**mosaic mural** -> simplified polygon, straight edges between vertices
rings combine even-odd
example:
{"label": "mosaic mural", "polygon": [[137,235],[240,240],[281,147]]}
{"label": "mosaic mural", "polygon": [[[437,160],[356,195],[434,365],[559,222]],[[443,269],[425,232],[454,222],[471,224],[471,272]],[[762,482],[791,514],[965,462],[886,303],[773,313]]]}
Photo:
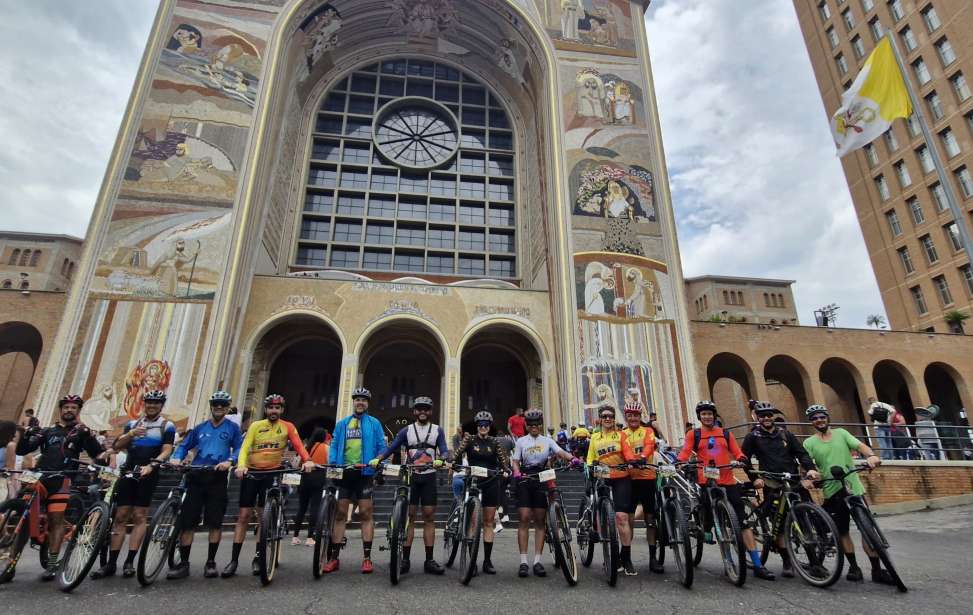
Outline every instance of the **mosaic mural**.
{"label": "mosaic mural", "polygon": [[635,55],[635,36],[632,21],[633,17],[630,2],[626,0],[547,0],[549,4],[547,27],[557,46],[563,49],[588,51],[597,53],[628,52],[624,55]]}

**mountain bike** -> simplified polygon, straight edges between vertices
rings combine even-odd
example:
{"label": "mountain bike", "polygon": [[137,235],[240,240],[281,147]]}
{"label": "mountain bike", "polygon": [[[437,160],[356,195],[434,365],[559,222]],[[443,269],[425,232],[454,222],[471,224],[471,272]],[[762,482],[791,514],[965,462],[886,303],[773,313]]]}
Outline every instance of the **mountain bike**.
{"label": "mountain bike", "polygon": [[[700,502],[708,511],[713,523],[713,532],[716,543],[719,547],[725,574],[730,582],[739,587],[744,585],[747,576],[746,557],[746,549],[743,542],[740,521],[723,487],[718,484],[721,469],[736,468],[739,464],[716,465],[712,463],[703,467],[705,483],[700,492]],[[692,470],[702,464],[691,462],[683,465]]]}
{"label": "mountain bike", "polygon": [[476,574],[477,568],[477,557],[481,536],[483,519],[481,483],[497,479],[501,472],[483,467],[475,466],[458,466],[453,466],[453,470],[465,473],[463,495],[457,507],[459,514],[457,525],[457,531],[454,542],[459,547],[461,583],[467,586]]}
{"label": "mountain bike", "polygon": [[546,484],[548,504],[545,540],[554,555],[555,566],[561,570],[568,584],[573,587],[579,582],[580,572],[571,537],[571,529],[566,516],[560,491],[556,485],[556,472],[564,470],[570,470],[570,467],[561,469],[549,469],[536,473],[529,473],[521,475],[521,480],[534,480]]}
{"label": "mountain bike", "polygon": [[411,522],[408,515],[412,484],[412,479],[417,470],[428,470],[430,466],[426,464],[407,464],[399,465],[387,463],[382,466],[382,475],[401,478],[402,482],[396,489],[393,505],[387,528],[387,546],[379,549],[390,551],[389,573],[391,585],[399,584],[404,553],[405,542]]}
{"label": "mountain bike", "polygon": [[315,579],[319,578],[324,575],[323,568],[328,563],[328,549],[334,534],[334,526],[337,508],[337,486],[335,482],[343,478],[344,471],[354,469],[361,469],[367,466],[361,464],[341,465],[329,465],[316,465],[316,469],[322,469],[326,471],[327,484],[322,494],[312,533],[315,542],[313,552],[312,571]]}
{"label": "mountain bike", "polygon": [[258,537],[256,557],[261,584],[265,586],[272,582],[278,569],[280,552],[280,543],[286,536],[287,530],[284,509],[289,488],[300,484],[300,474],[288,466],[273,470],[249,470],[243,480],[253,480],[269,476],[273,479],[265,493],[263,510],[258,525]]}
{"label": "mountain bike", "polygon": [[894,566],[889,552],[890,544],[881,530],[873,513],[862,495],[854,495],[849,491],[847,480],[853,474],[872,470],[869,466],[863,465],[847,471],[837,465],[830,469],[833,478],[825,478],[822,482],[837,481],[841,483],[841,490],[838,494],[843,496],[846,503],[850,510],[851,516],[859,530],[865,542],[879,558],[882,564],[891,576],[900,592],[907,592],[908,588],[902,580]]}
{"label": "mountain bike", "polygon": [[788,473],[776,473],[753,470],[752,474],[763,479],[767,489],[780,491],[775,501],[764,503],[764,507],[755,509],[753,518],[763,530],[761,538],[758,542],[762,543],[761,561],[765,566],[771,552],[781,552],[778,540],[783,539],[785,549],[799,576],[806,582],[816,587],[829,587],[839,579],[844,565],[844,555],[840,547],[840,538],[837,527],[829,514],[822,508],[813,502],[805,500],[798,488],[802,477]]}
{"label": "mountain bike", "polygon": [[609,586],[613,587],[617,584],[620,554],[620,544],[616,525],[614,500],[611,488],[607,481],[612,470],[628,469],[629,465],[609,466],[597,463],[590,466],[590,470],[586,475],[586,496],[581,505],[577,527],[577,538],[582,554],[582,563],[588,567],[593,560],[594,543],[601,543],[603,552],[603,571]]}
{"label": "mountain bike", "polygon": [[444,551],[446,555],[445,567],[451,568],[459,551],[460,539],[460,525],[462,510],[462,500],[454,498],[444,528]]}
{"label": "mountain bike", "polygon": [[685,588],[691,588],[694,578],[694,544],[691,539],[689,522],[683,500],[682,488],[678,481],[679,475],[675,466],[670,464],[648,465],[655,468],[660,480],[656,494],[658,517],[657,524],[657,540],[660,547],[659,552],[660,561],[663,561],[666,546],[672,550],[681,583]]}

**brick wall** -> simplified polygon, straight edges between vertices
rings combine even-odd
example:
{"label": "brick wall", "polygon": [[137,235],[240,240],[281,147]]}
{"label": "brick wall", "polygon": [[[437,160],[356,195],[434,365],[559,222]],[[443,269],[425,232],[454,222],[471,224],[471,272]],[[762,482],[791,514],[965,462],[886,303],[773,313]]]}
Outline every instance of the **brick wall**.
{"label": "brick wall", "polygon": [[893,504],[968,494],[973,493],[973,463],[963,462],[938,463],[934,462],[886,462],[874,472],[862,475],[872,504]]}

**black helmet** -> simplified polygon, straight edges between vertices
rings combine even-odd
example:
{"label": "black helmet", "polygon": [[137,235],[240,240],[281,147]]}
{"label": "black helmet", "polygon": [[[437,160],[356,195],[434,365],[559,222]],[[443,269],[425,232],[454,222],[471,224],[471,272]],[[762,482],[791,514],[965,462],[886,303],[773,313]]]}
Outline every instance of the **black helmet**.
{"label": "black helmet", "polygon": [[482,422],[486,422],[493,423],[493,417],[491,413],[487,411],[480,411],[475,414],[474,418],[474,422],[478,424]]}
{"label": "black helmet", "polygon": [[421,396],[414,399],[412,406],[414,410],[420,407],[420,406],[430,408],[430,410],[433,406],[433,402],[431,398],[427,396]]}
{"label": "black helmet", "polygon": [[752,410],[757,416],[769,414],[774,414],[778,412],[778,409],[772,403],[764,401],[758,401],[752,408]]}
{"label": "black helmet", "polygon": [[528,425],[532,424],[539,425],[543,425],[543,414],[541,410],[535,408],[531,408],[525,412],[524,417],[525,421]]}
{"label": "black helmet", "polygon": [[698,419],[701,411],[705,410],[709,410],[716,414],[717,410],[715,403],[709,400],[701,400],[696,406],[694,410]]}

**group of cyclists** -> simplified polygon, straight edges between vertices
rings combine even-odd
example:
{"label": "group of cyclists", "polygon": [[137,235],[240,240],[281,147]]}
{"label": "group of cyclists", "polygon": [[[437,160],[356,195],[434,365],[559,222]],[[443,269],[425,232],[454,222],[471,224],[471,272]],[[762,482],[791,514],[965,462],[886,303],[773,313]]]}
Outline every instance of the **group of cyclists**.
{"label": "group of cyclists", "polygon": [[[750,525],[740,473],[746,473],[768,508],[781,497],[781,490],[753,471],[755,461],[761,472],[799,477],[804,498],[815,485],[823,488],[824,506],[840,535],[840,548],[849,563],[847,581],[863,581],[850,534],[851,514],[844,495],[864,495],[864,487],[856,474],[843,482],[822,480],[831,468],[854,469],[853,452],[862,456],[871,469],[882,463],[872,450],[845,430],[831,426],[828,408],[815,404],[804,413],[816,432],[802,443],[774,419],[779,411],[767,401],[750,405],[756,424],[739,445],[733,434],[719,426],[716,404],[701,400],[694,409],[699,425],[687,432],[679,453],[662,451],[657,427],[644,419],[640,404],[625,405],[621,413],[610,402],[601,405],[582,458],[569,452],[544,431],[543,412],[532,408],[523,413],[524,430],[510,454],[495,435],[494,417],[485,410],[474,415],[475,433],[465,435],[456,449],[449,451],[443,429],[433,422],[433,399],[419,396],[412,402],[413,421],[387,442],[381,422],[368,412],[372,394],[363,387],[352,392],[352,414],[338,421],[325,454],[318,444],[313,460],[292,423],[283,419],[287,401],[275,393],[264,398],[264,415],[244,431],[227,417],[232,397],[221,390],[209,397],[210,418],[193,427],[176,446],[176,426],[161,414],[167,397],[162,390],[144,394],[144,416],[126,422],[121,434],[106,448],[80,420],[83,400],[75,394],[59,399],[57,421],[52,427],[27,429],[16,445],[17,456],[40,452],[35,470],[53,475],[30,485],[46,503],[48,526],[48,562],[41,579],[52,580],[58,572],[64,529],[64,513],[72,486],[71,471],[83,466],[81,455],[103,465],[114,452],[127,452],[115,493],[116,503],[108,556],[90,577],[105,578],[117,574],[117,563],[127,536],[128,548],[121,575],[135,576],[134,561],[145,536],[148,514],[162,469],[176,466],[197,470],[187,474],[185,498],[179,512],[178,558],[170,560],[169,580],[190,576],[189,555],[200,521],[208,531],[208,548],[203,577],[234,577],[253,513],[259,515],[274,472],[286,467],[289,448],[306,474],[321,473],[327,466],[344,468],[336,481],[337,509],[320,573],[337,573],[351,507],[357,508],[362,544],[361,574],[373,573],[372,550],[375,530],[373,492],[387,460],[401,454],[401,463],[413,471],[408,505],[409,522],[400,564],[400,573],[409,573],[415,520],[423,520],[424,573],[442,575],[445,569],[435,558],[435,515],[438,504],[437,471],[475,466],[490,470],[489,478],[479,482],[483,516],[483,574],[496,574],[492,556],[497,508],[505,503],[505,481],[511,480],[518,513],[519,577],[547,576],[542,560],[547,528],[548,484],[532,478],[555,464],[587,471],[603,466],[614,503],[621,569],[627,575],[639,574],[631,556],[638,510],[644,523],[651,573],[664,573],[662,545],[657,534],[657,461],[685,465],[700,487],[715,479],[706,466],[720,467],[717,482],[741,522],[739,539],[745,546],[756,578],[775,580]],[[218,572],[216,561],[228,499],[229,472],[241,479],[238,515],[229,562]],[[894,584],[873,548],[863,542],[874,583]],[[794,577],[794,566],[778,537],[782,577]],[[703,506],[703,542],[713,543],[713,514]],[[8,581],[17,562],[0,562],[9,568]],[[534,550],[528,547],[533,526]],[[252,574],[260,574],[254,557]]]}

